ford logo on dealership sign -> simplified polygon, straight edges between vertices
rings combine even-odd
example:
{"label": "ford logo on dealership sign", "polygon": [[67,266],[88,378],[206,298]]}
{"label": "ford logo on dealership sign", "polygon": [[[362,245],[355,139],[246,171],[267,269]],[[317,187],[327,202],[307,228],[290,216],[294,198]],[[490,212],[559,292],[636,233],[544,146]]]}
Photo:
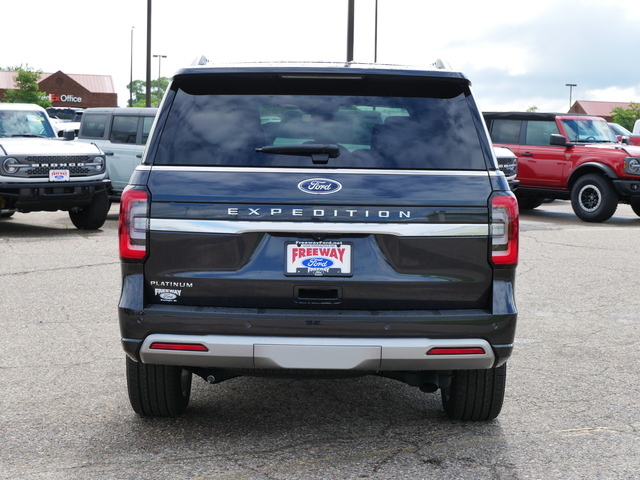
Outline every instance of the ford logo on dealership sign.
{"label": "ford logo on dealership sign", "polygon": [[342,186],[339,182],[333,180],[320,178],[316,178],[312,179],[308,179],[303,181],[298,184],[298,188],[302,191],[306,193],[313,194],[331,194],[341,190]]}

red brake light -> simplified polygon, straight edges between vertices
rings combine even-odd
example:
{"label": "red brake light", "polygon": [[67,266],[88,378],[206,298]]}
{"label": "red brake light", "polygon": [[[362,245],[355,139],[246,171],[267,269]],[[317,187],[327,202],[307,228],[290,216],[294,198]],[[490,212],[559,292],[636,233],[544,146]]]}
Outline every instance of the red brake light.
{"label": "red brake light", "polygon": [[517,200],[512,193],[496,194],[491,198],[491,218],[490,231],[492,246],[492,253],[491,257],[492,261],[495,265],[516,265],[518,261],[519,225],[519,213]]}
{"label": "red brake light", "polygon": [[440,348],[434,347],[427,352],[427,355],[456,355],[479,354],[485,354],[485,350],[480,347],[465,347],[461,348],[455,347],[442,347]]}
{"label": "red brake light", "polygon": [[203,351],[205,352],[209,350],[203,345],[199,344],[193,344],[171,343],[163,343],[155,342],[150,345],[149,349],[166,350],[194,351]]}
{"label": "red brake light", "polygon": [[144,258],[147,252],[146,247],[148,228],[148,192],[144,189],[137,189],[134,187],[127,187],[121,195],[119,225],[119,237],[120,255],[122,259],[134,259],[139,260]]}

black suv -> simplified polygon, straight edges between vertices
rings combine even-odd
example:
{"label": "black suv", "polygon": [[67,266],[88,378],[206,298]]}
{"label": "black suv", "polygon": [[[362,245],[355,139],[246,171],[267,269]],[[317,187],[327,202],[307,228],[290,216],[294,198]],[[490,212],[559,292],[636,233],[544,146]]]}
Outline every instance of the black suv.
{"label": "black suv", "polygon": [[122,343],[127,356],[127,379],[132,409],[144,416],[172,416],[181,413],[188,404],[193,373],[213,384],[241,375],[317,378],[378,375],[403,381],[425,392],[441,391],[444,409],[451,419],[488,420],[498,416],[503,402],[507,360],[512,353],[517,313],[514,298],[514,282],[518,251],[518,204],[497,164],[482,117],[471,94],[468,78],[448,69],[416,69],[360,64],[299,64],[212,66],[205,64],[182,69],[175,76],[160,109],[143,158],[121,198],[120,243],[123,282],[119,310]]}

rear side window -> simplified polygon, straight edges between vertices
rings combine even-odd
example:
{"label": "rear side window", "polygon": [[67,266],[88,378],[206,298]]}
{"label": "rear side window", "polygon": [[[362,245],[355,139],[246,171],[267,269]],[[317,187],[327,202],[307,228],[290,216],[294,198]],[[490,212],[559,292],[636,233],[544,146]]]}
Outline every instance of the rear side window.
{"label": "rear side window", "polygon": [[83,116],[81,126],[80,136],[91,138],[103,138],[105,133],[106,124],[109,117],[107,114],[99,114],[85,113]]}
{"label": "rear side window", "polygon": [[559,133],[557,125],[554,121],[528,121],[526,129],[526,138],[525,143],[528,145],[550,145],[550,135]]}
{"label": "rear side window", "polygon": [[302,167],[312,165],[311,157],[257,152],[261,147],[289,145],[339,145],[339,157],[329,159],[327,166],[335,168],[383,168],[406,169],[481,170],[486,168],[476,129],[465,94],[459,86],[453,95],[440,95],[434,98],[415,96],[354,95],[350,90],[349,95],[273,94],[206,94],[200,90],[190,93],[182,89],[177,91],[159,142],[154,163],[164,165],[198,165]]}
{"label": "rear side window", "polygon": [[135,144],[136,140],[138,121],[138,117],[128,116],[119,116],[117,115],[113,117],[113,122],[110,140],[113,143]]}
{"label": "rear side window", "polygon": [[504,144],[518,144],[522,122],[519,120],[512,120],[496,119],[492,121],[491,130],[491,137],[493,142]]}

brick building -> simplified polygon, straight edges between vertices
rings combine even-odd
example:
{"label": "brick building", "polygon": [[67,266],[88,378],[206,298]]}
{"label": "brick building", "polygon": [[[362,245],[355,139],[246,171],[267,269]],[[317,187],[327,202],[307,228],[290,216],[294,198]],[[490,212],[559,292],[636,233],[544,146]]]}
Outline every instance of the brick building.
{"label": "brick building", "polygon": [[609,122],[613,122],[612,115],[612,110],[618,107],[624,109],[628,109],[630,105],[630,102],[619,102],[595,101],[577,100],[571,107],[568,113],[575,113],[591,115],[601,117]]}
{"label": "brick building", "polygon": [[[105,75],[66,74],[61,71],[54,73],[42,73],[38,83],[40,91],[49,95],[52,101],[52,107],[73,107],[78,108],[101,107],[118,107],[117,96],[111,76]],[[13,71],[0,71],[0,103],[6,90],[15,88],[13,78],[17,73]]]}

